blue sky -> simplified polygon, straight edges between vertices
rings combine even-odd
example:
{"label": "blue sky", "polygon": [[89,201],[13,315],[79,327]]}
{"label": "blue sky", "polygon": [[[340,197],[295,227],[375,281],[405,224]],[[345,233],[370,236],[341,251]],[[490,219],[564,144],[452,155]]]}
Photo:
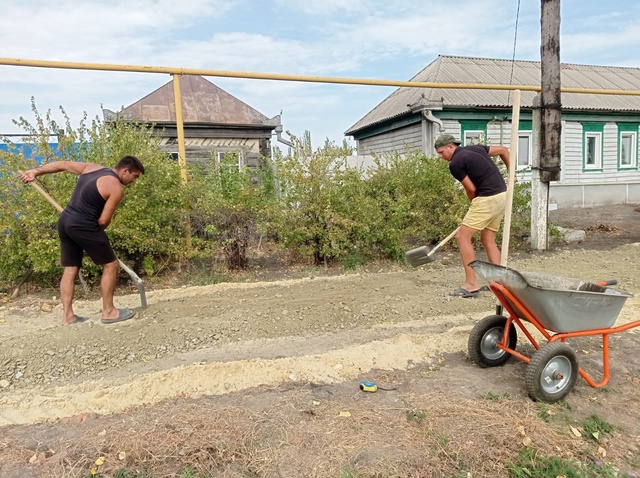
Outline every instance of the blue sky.
{"label": "blue sky", "polygon": [[[153,66],[161,66],[407,81],[441,54],[512,59],[518,0],[321,0],[108,0],[26,0],[5,3],[0,20],[0,57]],[[19,67],[0,65],[0,134],[22,132],[12,121],[22,116],[33,121],[29,100],[33,95],[40,113],[50,109],[56,119],[61,105],[77,126],[85,111],[90,119],[101,115],[100,105],[113,111],[129,105],[172,79],[168,74],[100,72]],[[309,129],[315,146],[320,146],[326,138],[341,142],[345,131],[393,91],[394,87],[314,84],[310,83],[207,77],[212,82],[269,117],[282,113],[283,128],[299,136]],[[623,0],[561,0],[561,61],[566,63],[640,67],[640,3]],[[540,60],[540,0],[521,0],[515,58],[523,60]]]}

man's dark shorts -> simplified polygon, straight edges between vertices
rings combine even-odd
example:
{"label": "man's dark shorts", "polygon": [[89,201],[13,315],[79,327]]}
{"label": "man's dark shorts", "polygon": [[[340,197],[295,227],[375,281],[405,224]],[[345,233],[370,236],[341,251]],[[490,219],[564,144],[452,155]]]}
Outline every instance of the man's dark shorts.
{"label": "man's dark shorts", "polygon": [[111,246],[107,235],[103,229],[98,225],[89,225],[75,220],[62,213],[58,221],[58,232],[61,243],[61,266],[66,267],[72,266],[81,267],[83,255],[83,250],[87,253],[94,263],[98,265],[103,265],[117,260],[116,256]]}

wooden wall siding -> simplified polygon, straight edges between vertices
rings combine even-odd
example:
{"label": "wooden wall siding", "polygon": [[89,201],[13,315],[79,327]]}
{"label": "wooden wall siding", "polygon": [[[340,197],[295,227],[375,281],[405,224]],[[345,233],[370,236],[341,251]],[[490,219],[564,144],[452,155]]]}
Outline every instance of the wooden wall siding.
{"label": "wooden wall siding", "polygon": [[460,123],[456,120],[446,119],[442,120],[445,130],[443,134],[450,134],[459,139],[461,135],[461,130]]}
{"label": "wooden wall siding", "polygon": [[383,153],[396,152],[403,153],[405,148],[422,150],[422,127],[420,122],[412,125],[389,132],[360,140],[358,146],[358,154],[370,154],[374,153],[379,154]]}
{"label": "wooden wall siding", "polygon": [[[219,152],[240,152],[241,160],[241,164],[248,167],[259,167],[262,163],[261,158],[264,156],[271,157],[270,140],[255,138],[191,138],[187,137],[185,140],[185,150],[187,163],[205,162],[209,161]],[[178,151],[177,139],[164,137],[160,140],[159,148],[163,151],[174,153]]]}
{"label": "wooden wall siding", "polygon": [[[582,128],[581,124],[573,122],[563,122],[562,127],[562,134],[564,138],[564,149],[562,152],[561,165],[562,171],[560,183],[578,183],[583,173],[582,132]],[[596,173],[588,173],[596,175]]]}
{"label": "wooden wall siding", "polygon": [[565,184],[597,184],[606,182],[611,183],[640,181],[640,172],[633,170],[618,171],[618,129],[616,123],[608,123],[604,125],[602,163],[602,171],[583,171],[583,132],[581,123],[571,122],[563,122],[564,149],[562,161],[563,173],[561,182]]}

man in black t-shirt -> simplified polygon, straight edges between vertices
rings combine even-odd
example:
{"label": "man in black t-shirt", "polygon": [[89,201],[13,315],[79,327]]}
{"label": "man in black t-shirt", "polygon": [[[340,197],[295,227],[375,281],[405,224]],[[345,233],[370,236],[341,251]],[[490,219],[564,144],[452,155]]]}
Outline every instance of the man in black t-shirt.
{"label": "man in black t-shirt", "polygon": [[489,261],[495,264],[501,264],[501,254],[496,242],[496,235],[505,212],[506,194],[506,184],[499,169],[491,157],[499,156],[509,171],[509,150],[502,146],[473,145],[461,147],[459,142],[451,135],[441,135],[436,140],[434,146],[439,156],[448,162],[451,175],[462,184],[471,203],[456,236],[465,273],[465,280],[461,286],[452,291],[450,295],[467,298],[479,296],[480,292],[475,272],[468,264],[476,258],[471,239],[477,232],[481,231],[481,240]]}

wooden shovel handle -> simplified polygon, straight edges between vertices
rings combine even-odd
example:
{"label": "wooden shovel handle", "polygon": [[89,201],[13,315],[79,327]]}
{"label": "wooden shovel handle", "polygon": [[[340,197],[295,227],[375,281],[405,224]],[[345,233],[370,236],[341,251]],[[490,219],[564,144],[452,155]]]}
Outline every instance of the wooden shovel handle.
{"label": "wooden shovel handle", "polygon": [[433,248],[427,255],[430,256],[441,247],[451,240],[456,234],[459,231],[460,227],[458,227],[451,233],[442,241]]}
{"label": "wooden shovel handle", "polygon": [[58,211],[58,212],[62,212],[63,208],[48,194],[45,190],[34,181],[33,181],[28,183],[28,184],[34,188],[52,204]]}

